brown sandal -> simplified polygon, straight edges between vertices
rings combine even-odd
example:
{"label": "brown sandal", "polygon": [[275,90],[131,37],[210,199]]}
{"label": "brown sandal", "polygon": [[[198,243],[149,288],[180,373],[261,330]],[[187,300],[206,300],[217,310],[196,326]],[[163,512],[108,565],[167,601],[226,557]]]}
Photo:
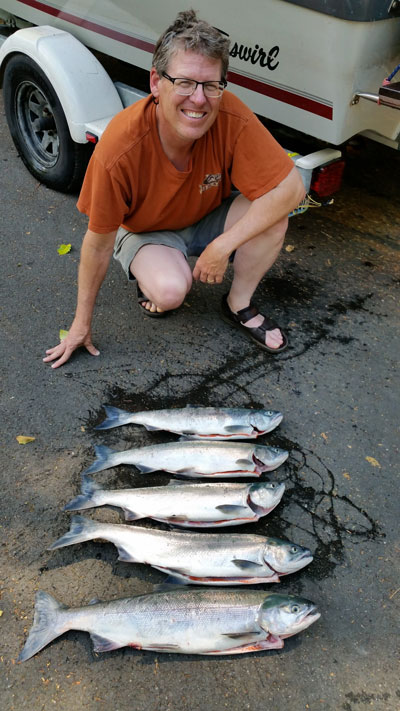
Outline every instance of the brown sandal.
{"label": "brown sandal", "polygon": [[[222,297],[221,306],[222,316],[223,320],[244,332],[260,347],[272,354],[276,354],[282,352],[288,346],[288,339],[286,335],[276,322],[269,318],[264,317],[264,319],[260,326],[256,327],[246,327],[244,324],[256,316],[260,314],[259,310],[251,300],[249,306],[242,309],[236,313],[232,312],[228,304],[227,299],[228,293]],[[282,345],[278,348],[274,348],[270,347],[265,344],[265,333],[276,328],[279,329],[284,339]]]}
{"label": "brown sandal", "polygon": [[150,300],[145,296],[140,288],[137,282],[137,293],[138,303],[141,309],[145,315],[154,318],[163,318],[170,312],[166,311],[158,312],[157,311],[153,312],[147,309],[144,304]]}

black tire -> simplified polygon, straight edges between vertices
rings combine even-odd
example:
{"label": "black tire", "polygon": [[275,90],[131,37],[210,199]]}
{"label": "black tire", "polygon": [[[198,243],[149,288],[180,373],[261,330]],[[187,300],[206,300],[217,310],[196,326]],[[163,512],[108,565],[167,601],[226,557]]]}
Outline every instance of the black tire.
{"label": "black tire", "polygon": [[33,60],[22,54],[16,54],[8,62],[4,72],[3,93],[6,117],[11,135],[20,156],[27,168],[38,180],[54,190],[65,192],[73,192],[80,188],[92,149],[92,144],[78,144],[71,139],[66,118],[55,90],[43,72]]}

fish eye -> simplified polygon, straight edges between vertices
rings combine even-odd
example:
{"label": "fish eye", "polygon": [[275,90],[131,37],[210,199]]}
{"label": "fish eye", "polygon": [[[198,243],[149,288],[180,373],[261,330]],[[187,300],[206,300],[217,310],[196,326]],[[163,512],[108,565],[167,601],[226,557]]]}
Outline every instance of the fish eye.
{"label": "fish eye", "polygon": [[298,548],[296,545],[293,545],[290,550],[290,552],[294,554],[298,552],[299,549]]}
{"label": "fish eye", "polygon": [[300,613],[300,606],[296,604],[293,604],[291,607],[291,612],[297,614],[299,611]]}

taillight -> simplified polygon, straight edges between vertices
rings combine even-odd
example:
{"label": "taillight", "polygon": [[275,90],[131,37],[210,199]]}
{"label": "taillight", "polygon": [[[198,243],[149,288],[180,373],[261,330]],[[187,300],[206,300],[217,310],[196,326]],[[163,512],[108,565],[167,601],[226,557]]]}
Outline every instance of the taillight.
{"label": "taillight", "polygon": [[86,140],[91,143],[96,144],[98,141],[98,136],[88,131],[86,131]]}
{"label": "taillight", "polygon": [[316,168],[313,172],[310,186],[310,190],[320,197],[327,197],[335,193],[340,189],[345,163],[343,160],[338,160],[320,168]]}

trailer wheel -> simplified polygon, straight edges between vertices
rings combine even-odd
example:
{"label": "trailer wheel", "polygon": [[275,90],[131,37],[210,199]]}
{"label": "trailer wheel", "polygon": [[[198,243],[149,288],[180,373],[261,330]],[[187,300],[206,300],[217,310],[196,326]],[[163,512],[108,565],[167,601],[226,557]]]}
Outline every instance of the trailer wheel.
{"label": "trailer wheel", "polygon": [[11,135],[19,154],[29,171],[41,182],[53,189],[65,192],[75,191],[81,184],[92,149],[91,144],[79,144],[72,141],[63,109],[52,85],[37,64],[27,56],[19,54],[12,57],[7,64],[4,75],[3,92],[6,117]]}

